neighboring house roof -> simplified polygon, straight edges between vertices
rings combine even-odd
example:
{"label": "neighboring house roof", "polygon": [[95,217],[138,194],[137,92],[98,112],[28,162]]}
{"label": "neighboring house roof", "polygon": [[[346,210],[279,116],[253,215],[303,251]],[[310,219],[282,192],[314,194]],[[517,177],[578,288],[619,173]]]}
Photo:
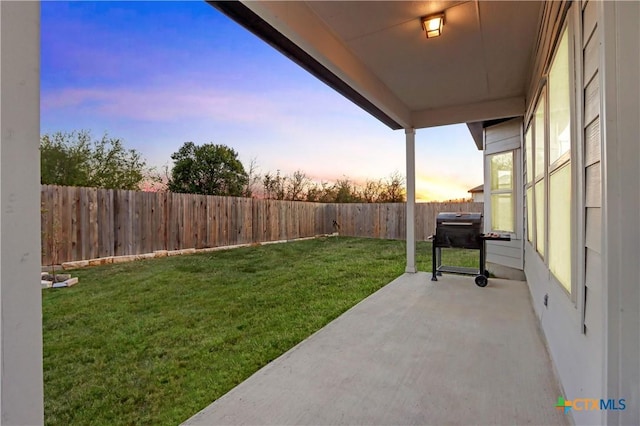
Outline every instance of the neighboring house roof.
{"label": "neighboring house roof", "polygon": [[484,184],[481,184],[467,191],[470,193],[477,193],[484,192]]}
{"label": "neighboring house roof", "polygon": [[[538,25],[540,21],[544,2],[503,1],[499,2],[463,1],[414,2],[402,1],[367,2],[364,8],[360,2],[313,1],[277,2],[246,2],[208,1],[214,6],[279,50],[330,86],[392,128],[423,128],[457,123],[482,122],[524,114],[530,62],[536,45]],[[427,40],[421,26],[420,17],[444,11],[446,16],[442,37]]]}

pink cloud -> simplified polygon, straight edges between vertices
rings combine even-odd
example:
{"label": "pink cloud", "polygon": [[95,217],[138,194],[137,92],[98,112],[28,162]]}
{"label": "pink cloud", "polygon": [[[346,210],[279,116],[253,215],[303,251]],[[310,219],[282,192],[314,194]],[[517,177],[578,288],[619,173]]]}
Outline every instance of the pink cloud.
{"label": "pink cloud", "polygon": [[278,107],[265,97],[230,91],[187,89],[177,87],[160,89],[150,88],[117,88],[113,89],[101,88],[80,89],[74,88],[62,89],[44,94],[42,98],[42,107],[44,111],[63,108],[80,109],[103,115],[139,120],[158,121],[172,121],[189,118],[203,118],[239,122],[260,122],[272,119]]}
{"label": "pink cloud", "polygon": [[308,120],[310,116],[326,114],[327,110],[340,113],[353,106],[344,107],[346,102],[338,98],[332,93],[305,92],[300,90],[247,92],[240,89],[234,89],[193,85],[177,85],[170,87],[65,88],[43,92],[41,101],[42,111],[50,111],[59,109],[80,110],[84,113],[136,120],[169,122],[187,119],[207,119],[235,123],[261,125],[276,129],[284,129],[295,127]]}

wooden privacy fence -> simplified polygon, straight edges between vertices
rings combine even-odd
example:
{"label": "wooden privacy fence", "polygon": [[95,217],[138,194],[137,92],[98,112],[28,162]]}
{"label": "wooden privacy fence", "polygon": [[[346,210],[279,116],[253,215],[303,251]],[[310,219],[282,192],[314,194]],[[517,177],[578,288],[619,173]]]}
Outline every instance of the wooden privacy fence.
{"label": "wooden privacy fence", "polygon": [[[144,192],[44,185],[41,190],[42,265],[114,256],[142,254],[162,250],[196,249],[231,245],[295,239],[338,231],[341,235],[393,239],[405,239],[405,207],[403,203],[385,204],[329,204],[186,194]],[[417,219],[416,235],[420,241],[435,232],[435,215],[440,211],[482,211],[482,203],[426,203],[416,205]]]}
{"label": "wooden privacy fence", "polygon": [[203,248],[300,238],[331,232],[331,222],[323,218],[324,211],[321,204],[297,202],[186,194],[144,192],[44,185],[41,190],[42,263],[47,264],[104,257],[150,253],[157,250],[175,250],[187,248]]}
{"label": "wooden privacy fence", "polygon": [[[334,218],[339,226],[338,233],[345,236],[367,237],[387,239],[406,239],[406,208],[404,203],[392,203],[352,204],[347,203],[343,204],[325,204],[325,217]],[[458,202],[452,203],[442,202],[416,203],[416,237],[417,241],[423,241],[435,233],[436,221],[437,214],[441,212],[483,212],[483,203],[473,202]]]}

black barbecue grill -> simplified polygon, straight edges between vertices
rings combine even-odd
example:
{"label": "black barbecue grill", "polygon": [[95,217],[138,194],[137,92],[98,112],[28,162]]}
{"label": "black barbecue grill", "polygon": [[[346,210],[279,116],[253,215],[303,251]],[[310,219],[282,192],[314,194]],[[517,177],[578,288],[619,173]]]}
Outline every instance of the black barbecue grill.
{"label": "black barbecue grill", "polygon": [[[482,213],[438,213],[436,220],[436,233],[433,237],[432,252],[432,281],[437,281],[437,275],[442,275],[442,272],[446,272],[471,275],[476,275],[475,282],[479,287],[487,286],[489,274],[485,267],[486,240],[498,240],[507,241],[511,239],[509,235],[491,233],[486,235],[482,233],[483,227],[483,220]],[[479,250],[479,269],[456,266],[442,266],[441,248],[462,248]]]}

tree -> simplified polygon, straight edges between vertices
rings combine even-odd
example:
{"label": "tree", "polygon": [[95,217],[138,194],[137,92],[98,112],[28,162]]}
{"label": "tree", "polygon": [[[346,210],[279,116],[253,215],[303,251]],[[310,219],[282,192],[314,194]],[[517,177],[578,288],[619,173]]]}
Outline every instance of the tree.
{"label": "tree", "polygon": [[171,155],[174,165],[168,185],[169,191],[183,193],[214,195],[242,196],[248,182],[248,175],[239,159],[236,151],[229,147],[211,143],[198,146],[191,142],[186,142],[179,150]]}
{"label": "tree", "polygon": [[295,171],[291,176],[282,176],[279,169],[274,176],[270,171],[263,175],[262,181],[264,198],[270,199],[296,201],[309,200],[308,192],[312,189],[310,187],[311,181],[303,171],[299,170]]}
{"label": "tree", "polygon": [[334,186],[336,193],[334,202],[339,203],[346,203],[361,202],[356,185],[347,177],[342,177],[344,178],[338,180]]}
{"label": "tree", "polygon": [[263,181],[264,197],[268,199],[284,200],[286,193],[286,177],[280,175],[280,171],[278,169],[275,176],[269,172],[264,175]]}
{"label": "tree", "polygon": [[117,189],[138,189],[147,171],[146,162],[136,150],[125,148],[122,140],[118,138],[110,138],[106,133],[100,140],[92,140],[90,131],[82,130],[70,132],[59,132],[43,135],[40,142],[41,164],[41,183],[54,185],[77,186]]}
{"label": "tree", "polygon": [[382,180],[367,180],[362,188],[360,192],[360,198],[366,203],[373,203],[380,202],[382,193],[384,186]]}
{"label": "tree", "polygon": [[259,186],[261,182],[261,176],[259,172],[259,168],[255,157],[250,160],[249,167],[247,171],[247,183],[243,191],[243,196],[249,198],[253,197],[256,192],[259,191]]}
{"label": "tree", "polygon": [[321,202],[325,203],[334,202],[336,195],[336,190],[335,185],[331,185],[327,182],[324,181],[319,184],[318,183],[314,183],[310,185],[307,191],[306,197],[306,201],[315,202]]}
{"label": "tree", "polygon": [[380,202],[386,202],[390,203],[399,202],[404,202],[406,199],[406,191],[404,185],[404,177],[397,171],[395,171],[383,182],[381,194],[378,200]]}
{"label": "tree", "polygon": [[300,170],[296,170],[288,179],[288,184],[286,190],[286,199],[293,201],[300,201],[305,199],[306,195],[307,189],[310,183],[310,180],[305,173]]}

